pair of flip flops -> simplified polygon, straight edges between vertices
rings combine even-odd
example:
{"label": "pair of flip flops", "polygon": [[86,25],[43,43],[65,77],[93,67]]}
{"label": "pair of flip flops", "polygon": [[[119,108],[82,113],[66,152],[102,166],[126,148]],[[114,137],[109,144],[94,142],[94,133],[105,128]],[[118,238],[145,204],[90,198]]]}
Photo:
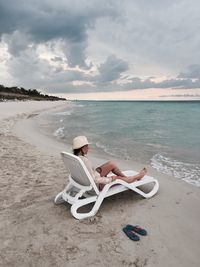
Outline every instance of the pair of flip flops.
{"label": "pair of flip flops", "polygon": [[147,235],[147,231],[139,226],[138,225],[132,226],[134,225],[128,225],[130,224],[126,225],[123,229],[123,231],[131,240],[135,241],[139,241],[140,239],[140,237],[139,236],[134,233],[136,233],[140,235],[145,236]]}

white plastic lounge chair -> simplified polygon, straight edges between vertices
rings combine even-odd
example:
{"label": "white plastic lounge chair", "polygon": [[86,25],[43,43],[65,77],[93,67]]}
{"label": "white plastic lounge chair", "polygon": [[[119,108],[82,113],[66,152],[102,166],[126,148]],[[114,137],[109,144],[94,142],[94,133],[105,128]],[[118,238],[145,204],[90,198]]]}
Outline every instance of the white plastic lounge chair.
{"label": "white plastic lounge chair", "polygon": [[[58,204],[65,202],[65,201],[72,205],[71,210],[72,215],[77,219],[82,219],[90,217],[95,215],[100,207],[104,199],[105,198],[124,191],[130,189],[136,192],[146,198],[150,198],[157,193],[159,186],[158,181],[152,177],[146,175],[140,180],[132,183],[128,183],[120,179],[118,179],[110,183],[105,185],[102,191],[99,191],[94,181],[87,168],[83,162],[80,158],[72,154],[66,152],[62,152],[61,154],[65,165],[69,172],[69,183],[62,192],[58,193],[55,199],[55,203]],[[92,208],[89,212],[85,213],[78,212],[79,208],[93,202],[95,203]],[[151,191],[146,193],[137,187],[144,185],[151,183],[155,183]],[[134,171],[124,171],[123,173],[128,176],[130,175],[134,175],[137,173]]]}

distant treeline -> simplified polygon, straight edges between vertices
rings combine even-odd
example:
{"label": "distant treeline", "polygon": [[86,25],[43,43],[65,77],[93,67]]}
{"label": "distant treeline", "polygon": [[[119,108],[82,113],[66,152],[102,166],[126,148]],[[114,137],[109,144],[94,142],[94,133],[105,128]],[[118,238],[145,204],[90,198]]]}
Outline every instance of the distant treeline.
{"label": "distant treeline", "polygon": [[9,100],[16,100],[14,99],[21,100],[38,100],[36,101],[45,100],[53,101],[62,100],[66,100],[65,98],[61,98],[54,96],[50,96],[46,94],[45,95],[40,93],[40,92],[35,89],[25,89],[21,87],[15,87],[17,86],[12,87],[8,87],[1,85],[0,86],[0,101]]}

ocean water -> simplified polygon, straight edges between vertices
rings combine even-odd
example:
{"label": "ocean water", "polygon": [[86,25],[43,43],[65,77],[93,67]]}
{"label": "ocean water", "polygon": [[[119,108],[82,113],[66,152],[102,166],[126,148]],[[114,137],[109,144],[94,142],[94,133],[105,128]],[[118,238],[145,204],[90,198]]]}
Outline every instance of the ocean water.
{"label": "ocean water", "polygon": [[67,143],[71,144],[73,138],[78,135],[86,135],[92,144],[91,149],[96,152],[122,159],[127,159],[146,164],[149,164],[160,172],[174,176],[175,178],[182,179],[196,186],[200,186],[200,102],[196,101],[171,101],[162,102],[154,101],[143,102],[127,101],[76,101],[62,112],[48,114],[43,121],[40,126],[49,131],[54,137]]}

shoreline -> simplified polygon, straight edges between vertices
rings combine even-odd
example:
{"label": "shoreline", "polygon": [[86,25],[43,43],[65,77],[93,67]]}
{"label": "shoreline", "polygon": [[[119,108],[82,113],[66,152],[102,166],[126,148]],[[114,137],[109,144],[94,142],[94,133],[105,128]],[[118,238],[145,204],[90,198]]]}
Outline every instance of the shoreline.
{"label": "shoreline", "polygon": [[[37,123],[38,117],[49,111],[44,111],[37,114],[33,113],[27,117],[17,121],[13,128],[13,134],[17,136],[24,141],[35,146],[41,152],[45,154],[57,157],[60,157],[60,154],[62,151],[71,152],[71,145],[65,142],[60,139],[58,140],[49,134],[40,131],[39,126]],[[111,155],[107,156],[105,152],[102,152],[99,156],[93,148],[91,148],[90,157],[95,165],[103,164],[105,161],[110,159],[116,161],[121,167],[122,165],[123,170],[130,169],[130,168],[138,170],[138,171],[144,167],[144,164],[130,160],[123,160],[115,157]],[[61,107],[50,111],[58,112],[62,111],[63,107]],[[149,164],[145,164],[149,169],[154,170]]]}
{"label": "shoreline", "polygon": [[[1,198],[0,224],[1,232],[1,252],[0,263],[4,266],[79,266],[83,265],[92,266],[166,266],[198,266],[200,262],[199,249],[200,234],[199,225],[200,216],[199,211],[200,198],[198,188],[169,176],[159,173],[153,169],[148,170],[150,175],[158,179],[160,186],[159,192],[152,198],[148,200],[142,198],[136,194],[128,191],[116,196],[106,199],[96,216],[82,221],[75,220],[70,213],[70,206],[67,204],[55,206],[53,200],[56,194],[64,188],[67,173],[59,156],[62,149],[66,150],[66,145],[41,135],[34,126],[34,114],[53,108],[61,109],[62,103],[55,107],[49,103],[42,107],[31,102],[28,104],[18,103],[21,108],[20,112],[16,112],[16,103],[11,103],[2,107],[0,102],[1,136],[1,164],[0,168],[2,173],[0,182]],[[142,237],[139,242],[130,241],[122,232],[122,227],[126,224],[139,224],[148,230],[148,237]],[[130,162],[116,160],[125,168],[130,167]],[[136,163],[132,163],[132,169],[139,167]],[[97,162],[104,159],[99,159],[94,157]]]}
{"label": "shoreline", "polygon": [[[130,157],[125,154],[125,158],[108,149],[103,143],[99,146],[99,141],[96,135],[98,142],[93,140],[90,149],[89,158],[102,159],[101,162],[113,159],[121,168],[121,166],[125,169],[129,168],[134,168],[134,170],[138,171],[145,166],[151,171],[152,169],[157,170],[159,174],[164,174],[175,177],[173,179],[180,179],[195,186],[200,187],[200,182],[198,178],[198,174],[200,169],[198,158],[199,154],[193,150],[189,151],[179,147],[174,148],[174,150],[167,146],[163,146],[163,151],[159,150],[155,145],[155,150],[153,144],[149,143],[148,144],[145,149],[137,146],[138,143],[132,144],[138,155],[133,158]],[[32,142],[41,149],[44,149],[44,143],[47,148],[50,143],[53,149],[53,144],[55,143],[54,149],[58,155],[62,151],[71,152],[72,133],[72,129],[68,129],[69,125],[67,121],[69,116],[65,116],[66,125],[62,123],[64,118],[58,115],[67,113],[66,114],[71,116],[71,114],[76,106],[76,103],[72,102],[68,109],[63,109],[53,112],[39,114],[31,120],[25,120],[19,123],[20,124],[18,134],[24,138],[28,137],[33,140],[26,140]],[[71,137],[66,138],[64,134],[65,129],[67,137],[69,130],[71,133]],[[27,129],[27,133],[20,131],[23,128]],[[40,132],[41,136],[38,136],[38,132]],[[55,132],[59,132],[57,137]],[[124,168],[124,164],[129,167]],[[59,138],[60,135],[65,138]],[[98,167],[98,163],[94,165]],[[49,125],[53,125],[50,128]]]}

